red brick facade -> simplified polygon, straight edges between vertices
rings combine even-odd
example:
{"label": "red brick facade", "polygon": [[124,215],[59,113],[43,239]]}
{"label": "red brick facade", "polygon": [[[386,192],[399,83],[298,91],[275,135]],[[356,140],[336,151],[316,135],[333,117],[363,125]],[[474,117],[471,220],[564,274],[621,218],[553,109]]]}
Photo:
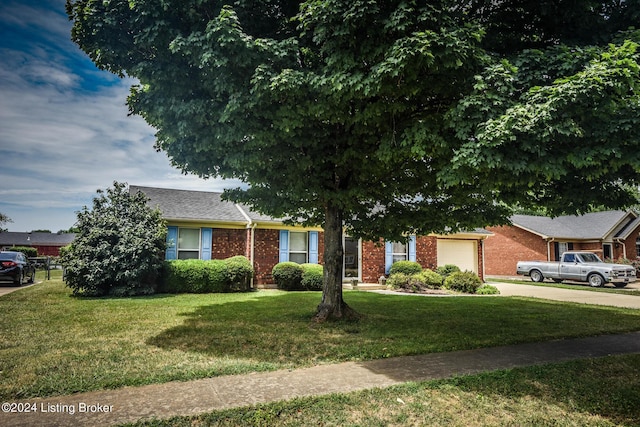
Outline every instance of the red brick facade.
{"label": "red brick facade", "polygon": [[[269,287],[273,285],[272,269],[279,262],[280,240],[280,229],[246,228],[212,228],[212,238],[211,259],[223,259],[238,255],[242,255],[253,260],[255,274],[254,279],[254,286],[261,287]],[[385,249],[384,240],[376,242],[362,242],[361,249],[361,280],[365,283],[377,283],[380,277],[385,275]],[[437,268],[437,256],[438,238],[434,236],[419,236],[416,240],[416,261],[426,268],[433,269]],[[318,232],[318,260],[321,265],[324,261],[324,239],[323,232]],[[482,245],[478,243],[479,276],[483,278],[482,263]]]}
{"label": "red brick facade", "polygon": [[224,259],[238,255],[247,255],[246,251],[247,241],[247,232],[243,229],[228,229],[212,228],[212,246],[211,259]]}
{"label": "red brick facade", "polygon": [[485,272],[489,275],[495,275],[516,276],[516,261],[525,260],[547,260],[547,243],[539,236],[516,227],[510,226],[501,226],[497,227],[490,227],[486,229],[495,235],[485,240]]}
{"label": "red brick facade", "polygon": [[[555,246],[557,242],[553,241],[548,242],[540,236],[515,226],[487,227],[494,235],[485,241],[485,271],[487,275],[495,275],[516,276],[516,262],[526,260],[548,260],[557,261],[557,256]],[[636,247],[636,243],[640,233],[640,226],[623,242],[615,242],[611,243],[613,259],[625,258],[629,259],[637,259],[638,255]],[[593,251],[603,258],[603,241],[582,241],[566,242],[571,250]]]}

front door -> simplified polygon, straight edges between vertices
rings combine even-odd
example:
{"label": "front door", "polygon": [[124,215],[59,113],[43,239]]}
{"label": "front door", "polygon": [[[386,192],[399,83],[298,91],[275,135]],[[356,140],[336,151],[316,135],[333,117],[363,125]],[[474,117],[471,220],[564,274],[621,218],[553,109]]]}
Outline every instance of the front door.
{"label": "front door", "polygon": [[356,279],[360,281],[361,280],[360,245],[360,240],[345,236],[344,241],[344,269],[343,267],[344,280],[348,281]]}

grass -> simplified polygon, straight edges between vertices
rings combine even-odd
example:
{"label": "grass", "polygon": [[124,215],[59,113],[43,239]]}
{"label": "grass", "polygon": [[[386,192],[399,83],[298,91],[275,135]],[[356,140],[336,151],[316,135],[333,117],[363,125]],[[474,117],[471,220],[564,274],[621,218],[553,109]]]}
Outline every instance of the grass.
{"label": "grass", "polygon": [[640,412],[637,407],[640,400],[640,354],[574,361],[560,364],[513,369],[451,379],[399,385],[387,388],[309,398],[301,398],[289,401],[214,412],[193,417],[176,417],[169,420],[132,424],[137,427],[248,426],[418,426],[575,426],[640,426]]}
{"label": "grass", "polygon": [[592,287],[584,283],[574,283],[570,284],[550,282],[534,282],[530,280],[502,279],[496,278],[492,278],[487,280],[490,282],[508,283],[517,284],[522,284],[535,286],[550,287],[575,290],[583,290],[597,292],[620,294],[636,296],[640,296],[640,289],[629,289],[609,287]]}
{"label": "grass", "polygon": [[336,322],[318,325],[309,322],[320,299],[320,293],[267,291],[242,294],[166,295],[140,298],[74,298],[58,277],[49,281],[0,297],[0,312],[4,313],[0,331],[0,397],[5,400],[39,397],[214,376],[300,367],[351,360],[366,360],[405,355],[430,353],[553,339],[640,330],[640,311],[501,297],[420,297],[385,295],[362,292],[345,292],[345,301],[365,316],[357,323]]}

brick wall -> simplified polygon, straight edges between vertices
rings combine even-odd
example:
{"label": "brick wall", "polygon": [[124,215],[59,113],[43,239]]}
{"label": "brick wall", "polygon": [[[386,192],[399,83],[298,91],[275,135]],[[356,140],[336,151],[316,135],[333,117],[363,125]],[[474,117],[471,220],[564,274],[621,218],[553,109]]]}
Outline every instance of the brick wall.
{"label": "brick wall", "polygon": [[[638,259],[640,256],[637,252],[637,248],[636,244],[637,240],[640,236],[640,226],[635,231],[631,233],[629,237],[625,240],[624,244],[627,258],[633,260]],[[623,256],[623,253],[620,253],[620,256]]]}
{"label": "brick wall", "polygon": [[268,285],[274,283],[271,273],[273,268],[279,261],[279,230],[267,229],[255,229],[254,254],[254,265],[255,275],[254,284],[260,286]]}
{"label": "brick wall", "polygon": [[377,283],[379,277],[385,275],[385,249],[383,240],[376,241],[378,242],[364,241],[362,243],[362,279],[363,283]]}
{"label": "brick wall", "polygon": [[487,227],[487,230],[495,234],[485,240],[485,271],[487,275],[501,275],[516,276],[516,261],[527,260],[547,260],[547,243],[539,236],[516,227],[512,226]]}
{"label": "brick wall", "polygon": [[212,231],[212,250],[211,259],[224,259],[239,255],[246,256],[247,234],[245,229],[226,229],[214,228]]}
{"label": "brick wall", "polygon": [[433,236],[418,236],[416,239],[416,261],[424,268],[434,270],[437,268],[437,237]]}

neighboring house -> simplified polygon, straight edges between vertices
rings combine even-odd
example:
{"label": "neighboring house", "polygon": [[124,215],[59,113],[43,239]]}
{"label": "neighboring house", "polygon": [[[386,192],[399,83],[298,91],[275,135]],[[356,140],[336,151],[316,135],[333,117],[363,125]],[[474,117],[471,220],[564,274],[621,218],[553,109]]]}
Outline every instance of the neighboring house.
{"label": "neighboring house", "polygon": [[591,213],[579,216],[574,215],[551,218],[542,216],[515,215],[511,218],[512,226],[492,227],[486,228],[495,235],[485,243],[485,271],[487,275],[515,275],[517,260],[541,260],[558,261],[563,252],[570,250],[584,250],[594,252],[603,259],[617,259],[621,258],[636,259],[640,253],[640,218],[632,211],[605,211]]}
{"label": "neighboring house", "polygon": [[[221,259],[237,255],[246,256],[254,265],[256,285],[261,286],[273,284],[272,269],[278,262],[289,261],[301,263],[323,263],[323,230],[319,228],[307,228],[284,225],[281,220],[256,213],[246,206],[223,201],[220,193],[135,186],[130,186],[130,193],[143,192],[149,199],[149,205],[160,210],[168,226],[166,259]],[[455,264],[464,270],[473,271],[483,278],[483,242],[491,233],[485,230],[477,230],[472,232],[452,234],[445,236],[411,236],[407,243],[377,242],[368,242],[344,236],[344,279],[368,283],[376,283],[380,276],[387,274],[392,263],[399,260],[415,260],[426,268],[435,268],[440,265]]]}
{"label": "neighboring house", "polygon": [[41,232],[28,233],[26,232],[0,232],[0,248],[3,250],[11,250],[12,247],[19,246],[32,247],[36,248],[38,252],[38,256],[58,256],[61,247],[65,246],[71,243],[75,237],[75,234],[71,233],[58,234]]}

